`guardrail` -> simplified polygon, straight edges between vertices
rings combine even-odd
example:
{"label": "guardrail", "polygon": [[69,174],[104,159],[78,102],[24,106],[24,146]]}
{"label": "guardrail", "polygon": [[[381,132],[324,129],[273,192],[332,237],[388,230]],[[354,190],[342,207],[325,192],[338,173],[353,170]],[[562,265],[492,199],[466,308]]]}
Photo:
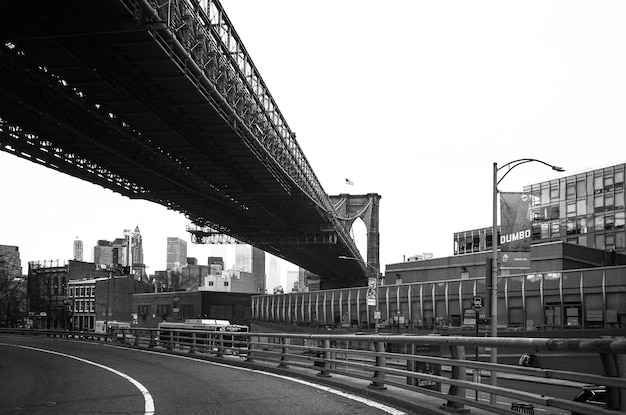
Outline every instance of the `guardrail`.
{"label": "guardrail", "polygon": [[[268,365],[288,372],[304,369],[315,372],[320,377],[345,376],[363,381],[364,387],[382,390],[392,386],[415,394],[415,401],[425,394],[440,399],[442,409],[454,412],[465,412],[471,407],[498,414],[531,413],[540,408],[552,414],[564,413],[613,415],[626,409],[626,338],[579,339],[575,338],[528,338],[389,335],[344,335],[216,332],[185,330],[128,329],[114,328],[107,336],[84,332],[60,332],[56,331],[1,329],[0,333],[7,332],[70,338],[75,337],[117,342],[135,347],[172,350],[180,352],[199,353],[221,357],[232,355],[258,365]],[[531,351],[545,359],[552,355],[571,359],[572,370],[566,370],[491,363],[477,359],[479,350],[487,354],[490,347],[497,347],[500,355],[508,350],[518,353],[522,350]],[[585,384],[602,385],[607,393],[605,407],[572,401],[573,396],[549,396],[549,387],[569,385],[574,390]],[[596,359],[603,369],[603,374],[584,373],[576,370],[575,359]],[[540,393],[532,392],[530,385],[545,384],[547,388]],[[510,386],[490,384],[492,372],[497,380]]]}

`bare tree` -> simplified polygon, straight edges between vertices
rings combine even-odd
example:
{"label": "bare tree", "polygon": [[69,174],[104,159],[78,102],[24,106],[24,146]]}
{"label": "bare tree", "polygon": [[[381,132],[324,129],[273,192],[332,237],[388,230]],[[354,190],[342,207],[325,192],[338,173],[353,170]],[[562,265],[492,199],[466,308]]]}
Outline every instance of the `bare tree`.
{"label": "bare tree", "polygon": [[18,321],[24,317],[26,297],[26,286],[24,278],[16,277],[10,272],[9,264],[5,259],[0,257],[0,325],[7,326],[16,325]]}

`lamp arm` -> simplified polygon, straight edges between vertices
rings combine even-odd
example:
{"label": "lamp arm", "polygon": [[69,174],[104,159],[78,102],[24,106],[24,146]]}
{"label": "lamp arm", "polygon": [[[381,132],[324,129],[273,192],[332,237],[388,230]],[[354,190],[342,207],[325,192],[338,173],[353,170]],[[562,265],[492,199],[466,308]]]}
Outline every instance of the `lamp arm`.
{"label": "lamp arm", "polygon": [[498,181],[497,179],[496,187],[506,176],[511,170],[520,165],[531,162],[537,162],[545,165],[556,171],[562,172],[564,169],[560,167],[550,164],[541,160],[529,158],[525,158],[514,160],[496,169],[496,173],[502,169],[506,168],[508,169],[502,176]]}

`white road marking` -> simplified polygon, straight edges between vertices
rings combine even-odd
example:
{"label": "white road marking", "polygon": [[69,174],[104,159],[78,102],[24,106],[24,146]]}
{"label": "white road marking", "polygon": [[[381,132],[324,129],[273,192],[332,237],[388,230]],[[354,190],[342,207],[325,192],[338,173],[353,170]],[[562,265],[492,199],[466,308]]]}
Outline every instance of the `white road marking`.
{"label": "white road marking", "polygon": [[139,382],[133,378],[125,374],[107,366],[88,360],[67,354],[45,349],[43,349],[27,346],[10,344],[0,343],[0,345],[10,346],[32,350],[56,355],[72,359],[98,367],[109,371],[127,380],[137,388],[143,396],[145,404],[144,405],[144,415],[153,415],[155,412],[154,400],[148,390]]}
{"label": "white road marking", "polygon": [[201,363],[219,366],[226,368],[235,369],[274,377],[298,383],[315,388],[362,403],[375,408],[392,415],[407,415],[407,413],[387,405],[353,394],[345,392],[326,386],[287,376],[259,370],[229,365],[217,362],[208,361],[191,357],[159,353],[160,352],[138,349],[133,349],[112,345],[106,345],[110,347],[120,348],[126,350],[132,350],[137,352],[148,353],[195,361]]}

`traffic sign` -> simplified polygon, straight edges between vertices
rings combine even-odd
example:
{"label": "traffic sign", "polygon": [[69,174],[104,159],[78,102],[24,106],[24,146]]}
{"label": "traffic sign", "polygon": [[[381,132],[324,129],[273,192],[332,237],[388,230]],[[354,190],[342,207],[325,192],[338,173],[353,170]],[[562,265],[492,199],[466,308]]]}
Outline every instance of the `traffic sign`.
{"label": "traffic sign", "polygon": [[472,300],[472,303],[471,308],[476,311],[480,311],[483,310],[484,306],[484,298],[481,296],[474,296]]}

